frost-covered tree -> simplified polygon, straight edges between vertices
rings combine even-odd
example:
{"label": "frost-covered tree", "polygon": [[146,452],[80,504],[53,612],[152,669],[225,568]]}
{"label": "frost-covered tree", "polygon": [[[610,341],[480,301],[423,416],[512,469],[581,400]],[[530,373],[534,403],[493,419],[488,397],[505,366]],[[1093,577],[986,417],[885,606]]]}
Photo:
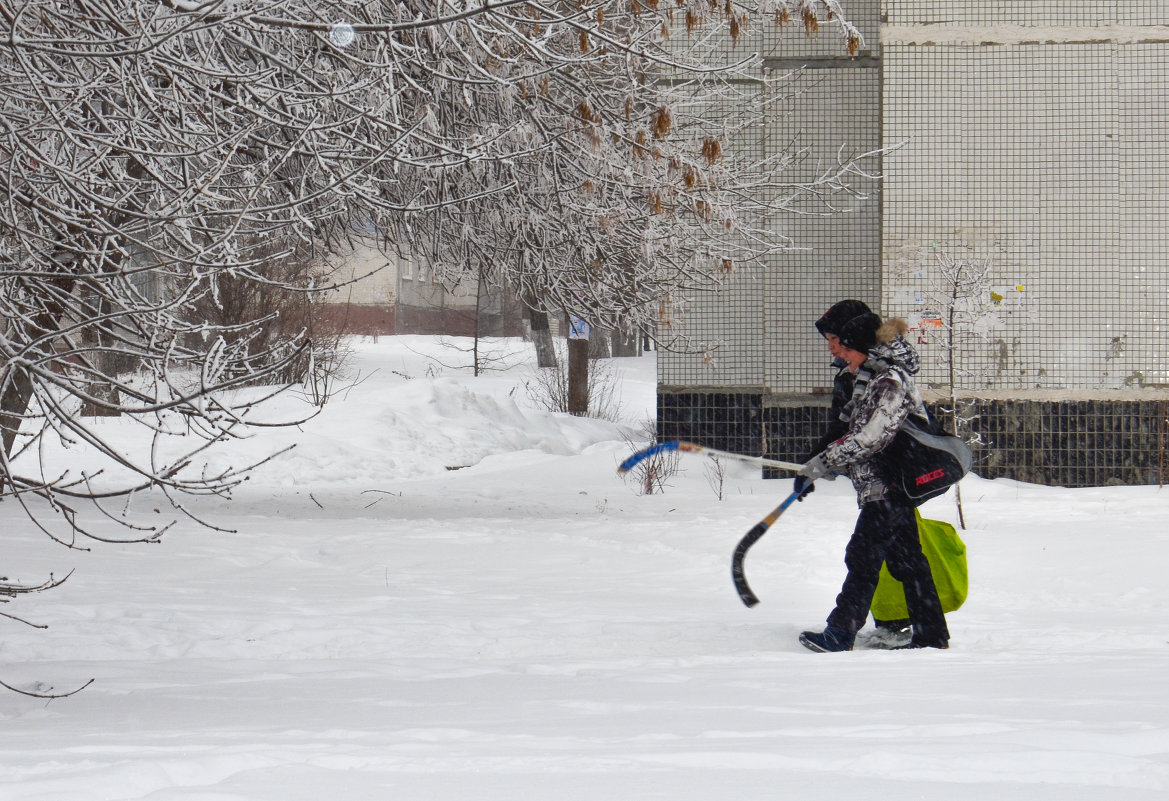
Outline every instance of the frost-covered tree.
{"label": "frost-covered tree", "polygon": [[[556,22],[529,6],[517,18],[538,17],[526,29],[539,38],[541,58],[513,47],[513,58],[497,58],[491,49],[475,60],[490,66],[472,86],[464,76],[444,76],[433,83],[437,99],[428,122],[433,131],[461,132],[466,140],[491,130],[491,146],[505,154],[502,158],[476,158],[453,174],[458,179],[431,182],[425,187],[426,209],[408,218],[428,242],[417,254],[432,261],[436,273],[451,283],[485,274],[510,287],[535,311],[579,316],[596,327],[626,329],[654,323],[662,302],[679,302],[689,290],[716,287],[733,274],[790,245],[774,221],[796,197],[811,192],[832,195],[868,189],[864,153],[852,153],[822,167],[816,179],[794,184],[790,168],[805,152],[794,140],[763,154],[760,147],[790,96],[784,89],[789,76],[765,77],[754,54],[715,52],[708,34],[726,30],[736,39],[748,24],[784,25],[796,14],[813,30],[821,17],[837,21],[842,52],[859,46],[859,34],[839,16],[837,3],[782,2],[756,7],[689,0],[666,3],[626,1],[557,4],[547,7],[567,16]],[[559,67],[548,69],[548,53],[554,53]]]}
{"label": "frost-covered tree", "polygon": [[[822,166],[813,181],[793,182],[791,168],[806,152],[795,140],[763,150],[790,98],[789,76],[766,77],[755,55],[715,50],[710,35],[726,43],[742,34],[752,16],[758,25],[785,25],[796,12],[810,31],[822,16],[837,21],[842,52],[859,46],[857,31],[841,19],[835,4],[795,3],[750,8],[728,3],[671,3],[664,15],[654,12],[658,4],[635,1],[553,5],[571,15],[550,25],[545,17],[527,29],[539,36],[543,53],[556,53],[558,69],[517,49],[508,60],[489,52],[477,60],[490,66],[476,84],[448,73],[432,84],[438,99],[427,122],[433,131],[465,132],[464,139],[492,130],[492,145],[508,156],[474,159],[447,179],[426,185],[426,208],[408,219],[426,241],[407,238],[448,284],[483,277],[515,290],[537,319],[546,314],[580,317],[594,329],[651,330],[663,304],[680,304],[695,290],[712,289],[790,245],[776,221],[797,197],[809,193],[832,196],[869,189],[864,163],[872,154],[850,153]],[[588,384],[582,356],[568,373],[580,391]],[[574,404],[581,414],[587,398]]]}
{"label": "frost-covered tree", "polygon": [[[834,23],[846,48],[859,41],[833,0],[771,0],[756,9],[691,0],[659,5],[655,0],[91,0],[0,0],[0,392],[0,491],[62,542],[98,535],[79,518],[80,502],[105,503],[143,488],[162,489],[182,513],[181,493],[229,493],[248,467],[208,468],[207,448],[245,434],[265,393],[245,388],[280,380],[315,347],[305,328],[269,312],[206,313],[226,306],[225,291],[310,292],[329,280],[275,268],[289,262],[328,263],[359,232],[438,265],[452,283],[491,259],[498,276],[548,308],[572,310],[602,324],[636,319],[678,286],[705,285],[778,243],[752,220],[781,196],[781,168],[791,152],[748,164],[734,145],[753,125],[750,114],[718,116],[709,106],[712,89],[739,67],[705,64],[698,49],[667,44],[670,21],[679,21],[675,42],[705,20],[739,33],[748,16]],[[145,437],[111,439],[95,420],[104,413],[137,423]],[[121,513],[129,538],[155,539],[169,524]],[[845,190],[850,161],[826,171],[825,186]],[[68,462],[44,457],[63,447],[85,456]],[[742,108],[760,109],[757,92]]]}
{"label": "frost-covered tree", "polygon": [[[261,289],[306,290],[302,274],[290,282],[272,265],[322,257],[345,237],[355,209],[345,201],[400,132],[393,121],[348,104],[332,83],[348,83],[325,28],[300,34],[231,15],[232,3],[174,4],[78,0],[0,5],[5,42],[0,47],[0,450],[0,493],[19,502],[58,539],[74,545],[77,532],[94,536],[77,517],[79,500],[99,503],[149,486],[175,493],[228,493],[247,467],[207,470],[202,455],[210,445],[242,434],[259,398],[238,388],[276,379],[313,349],[303,330],[267,314],[211,322],[200,308],[224,306],[226,288],[236,296],[249,284]],[[141,424],[145,437],[134,446],[109,440],[95,417],[115,414]],[[169,524],[118,514],[133,539],[155,539]],[[74,450],[72,464],[44,456],[63,446]]]}
{"label": "frost-covered tree", "polygon": [[[923,323],[923,332],[931,343],[939,346],[945,359],[946,373],[944,386],[948,395],[949,429],[974,445],[980,444],[980,437],[972,428],[971,400],[960,397],[960,388],[977,385],[980,378],[985,379],[986,364],[980,368],[964,363],[964,357],[973,351],[985,350],[992,332],[1001,325],[996,312],[996,294],[991,284],[993,261],[989,256],[977,257],[969,247],[958,255],[935,247],[933,270],[929,270],[931,282],[924,299],[931,310],[930,315]],[[961,528],[966,529],[960,486],[955,486],[955,500]]]}

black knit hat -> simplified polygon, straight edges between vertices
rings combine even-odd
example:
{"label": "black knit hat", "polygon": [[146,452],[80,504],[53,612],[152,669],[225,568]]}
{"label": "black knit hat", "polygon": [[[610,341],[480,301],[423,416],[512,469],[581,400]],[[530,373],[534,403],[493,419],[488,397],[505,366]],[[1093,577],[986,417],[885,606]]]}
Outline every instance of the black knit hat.
{"label": "black knit hat", "polygon": [[868,353],[877,343],[877,333],[882,324],[880,317],[870,312],[854,317],[843,326],[839,334],[841,344],[850,349],[864,353]]}
{"label": "black knit hat", "polygon": [[849,299],[840,301],[835,304],[816,321],[815,326],[822,336],[829,334],[839,336],[845,324],[855,317],[872,312],[870,308],[862,301]]}

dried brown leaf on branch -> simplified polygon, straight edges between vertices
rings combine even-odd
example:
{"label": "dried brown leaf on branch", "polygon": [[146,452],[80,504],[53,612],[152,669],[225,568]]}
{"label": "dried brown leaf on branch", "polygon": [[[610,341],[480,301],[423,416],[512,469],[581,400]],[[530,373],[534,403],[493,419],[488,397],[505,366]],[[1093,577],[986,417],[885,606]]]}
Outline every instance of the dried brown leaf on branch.
{"label": "dried brown leaf on branch", "polygon": [[671,133],[673,122],[673,118],[668,108],[663,106],[657,110],[654,114],[651,122],[653,134],[656,139],[664,139]]}
{"label": "dried brown leaf on branch", "polygon": [[644,159],[649,154],[648,145],[648,136],[645,131],[640,130],[635,134],[634,141],[634,145],[633,149],[634,155],[640,159]]}
{"label": "dried brown leaf on branch", "polygon": [[600,123],[601,119],[600,114],[594,111],[587,100],[582,100],[578,105],[576,109],[577,114],[582,120],[593,123]]}
{"label": "dried brown leaf on branch", "polygon": [[806,33],[809,37],[819,31],[819,20],[813,11],[807,8],[803,13],[803,21]]}
{"label": "dried brown leaf on branch", "polygon": [[713,165],[722,158],[722,147],[717,138],[706,138],[703,143],[701,153],[708,165]]}
{"label": "dried brown leaf on branch", "polygon": [[729,24],[729,29],[733,44],[737,46],[741,37],[746,30],[747,22],[747,15],[740,16],[732,15]]}

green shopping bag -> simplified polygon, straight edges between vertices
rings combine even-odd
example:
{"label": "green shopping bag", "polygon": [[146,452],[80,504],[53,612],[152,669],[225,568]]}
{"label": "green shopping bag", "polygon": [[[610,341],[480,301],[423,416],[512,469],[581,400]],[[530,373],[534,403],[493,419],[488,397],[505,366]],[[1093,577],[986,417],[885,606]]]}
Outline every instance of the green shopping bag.
{"label": "green shopping bag", "polygon": [[[968,591],[968,579],[966,547],[953,526],[945,522],[926,519],[915,509],[917,524],[923,552],[929,563],[944,613],[948,613],[959,609],[966,599]],[[902,583],[891,576],[886,566],[882,565],[878,584],[871,606],[872,615],[879,620],[901,620],[909,617]]]}

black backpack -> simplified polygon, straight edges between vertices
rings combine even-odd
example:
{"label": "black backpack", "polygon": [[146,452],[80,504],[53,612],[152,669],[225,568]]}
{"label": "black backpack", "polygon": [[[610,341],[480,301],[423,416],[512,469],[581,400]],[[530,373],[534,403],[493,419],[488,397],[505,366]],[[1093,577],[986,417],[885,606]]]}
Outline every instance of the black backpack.
{"label": "black backpack", "polygon": [[882,453],[883,461],[895,487],[909,504],[916,507],[928,500],[942,494],[969,472],[972,465],[972,452],[964,440],[946,432],[935,421],[910,415],[892,442]]}

